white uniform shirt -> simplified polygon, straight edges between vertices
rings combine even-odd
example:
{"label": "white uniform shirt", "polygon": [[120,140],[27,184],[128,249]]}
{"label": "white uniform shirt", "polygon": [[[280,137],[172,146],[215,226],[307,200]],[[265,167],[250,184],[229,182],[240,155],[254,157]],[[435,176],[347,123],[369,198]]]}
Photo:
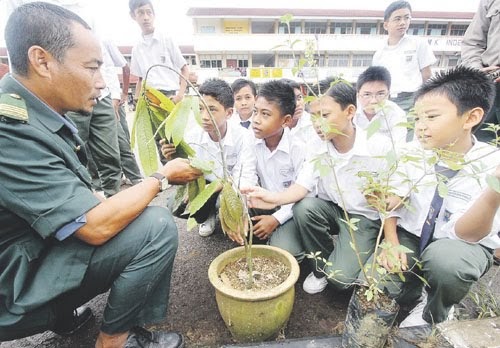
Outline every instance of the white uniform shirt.
{"label": "white uniform shirt", "polygon": [[105,92],[101,93],[101,97],[111,94],[111,99],[121,99],[121,89],[119,79],[117,74],[116,67],[121,68],[125,66],[127,62],[121,53],[116,46],[112,43],[108,41],[101,41],[101,45],[103,58],[103,64],[101,68],[101,72],[104,80],[106,84],[107,93]]}
{"label": "white uniform shirt", "polygon": [[[500,152],[493,146],[477,141],[472,148],[466,155],[464,161],[474,161],[463,168],[447,183],[448,193],[444,198],[440,213],[437,218],[433,237],[437,239],[441,238],[460,239],[455,232],[455,225],[458,220],[483,192],[487,186],[486,181],[486,174],[492,174],[500,163]],[[409,208],[402,208],[396,213],[399,217],[398,224],[407,231],[417,236],[421,236],[421,231],[428,214],[438,180],[435,174],[434,167],[422,161],[421,166],[414,162],[401,163],[400,168],[412,184],[419,181],[417,193],[414,189],[405,188],[407,192],[411,191],[409,198]],[[489,248],[495,249],[500,247],[500,239],[497,234],[500,229],[500,212],[497,211],[490,234],[478,242]],[[417,142],[411,142],[403,149],[411,154],[432,156],[432,152],[423,150]],[[401,190],[400,194],[404,194]]]}
{"label": "white uniform shirt", "polygon": [[[181,69],[186,63],[181,53],[179,48],[169,37],[157,30],[151,35],[145,36],[132,48],[131,67],[131,74],[144,79],[149,68],[156,64],[162,64],[170,67],[180,73]],[[159,67],[155,67],[148,73],[148,84],[154,88],[165,90],[179,90],[179,85],[180,77],[174,72],[166,68]]]}
{"label": "white uniform shirt", "polygon": [[243,121],[240,117],[239,113],[236,111],[234,111],[230,119],[229,118],[229,122],[239,125],[240,127],[244,127],[240,124],[243,122],[250,121],[250,123],[247,129],[251,131],[253,134],[252,128],[252,124],[253,116],[252,116],[248,119],[245,121]]}
{"label": "white uniform shirt", "polygon": [[377,66],[385,66],[390,72],[392,81],[391,86],[391,93],[414,92],[419,88],[422,83],[421,69],[432,65],[437,61],[428,43],[423,39],[418,37],[405,35],[397,45],[389,46],[386,39],[385,46],[376,51],[373,57],[372,65]]}
{"label": "white uniform shirt", "polygon": [[[237,185],[239,183],[240,187],[257,185],[256,160],[254,148],[254,139],[252,133],[244,128],[231,122],[227,122],[227,131],[225,136],[222,141],[224,157],[230,174]],[[185,141],[191,145],[196,152],[196,157],[204,161],[210,161],[214,162],[213,173],[204,176],[207,180],[212,181],[223,177],[223,169],[221,161],[220,149],[217,142],[212,141],[208,133],[199,126],[195,124],[185,135]]]}
{"label": "white uniform shirt", "polygon": [[386,100],[382,109],[375,114],[371,120],[368,120],[361,106],[358,107],[354,119],[354,123],[360,128],[366,131],[369,126],[377,120],[380,120],[380,126],[377,132],[382,135],[387,137],[389,140],[393,139],[395,143],[405,143],[407,131],[406,126],[398,125],[398,124],[406,122],[406,114],[404,110],[400,108],[397,104],[389,100]]}
{"label": "white uniform shirt", "polygon": [[[297,141],[292,137],[288,128],[285,128],[281,139],[276,149],[271,152],[266,145],[264,139],[255,139],[255,151],[257,159],[257,173],[262,187],[273,192],[279,192],[283,191],[295,182],[299,170],[304,160],[305,153],[303,144]],[[282,225],[293,216],[292,209],[293,204],[282,205],[279,210],[272,214]]]}
{"label": "white uniform shirt", "polygon": [[304,111],[301,117],[298,121],[295,127],[290,130],[290,134],[297,139],[307,144],[311,139],[319,138],[315,131],[311,120],[311,116],[308,112]]}
{"label": "white uniform shirt", "polygon": [[[308,150],[304,164],[300,170],[296,183],[302,186],[311,192],[317,187],[317,196],[322,199],[335,202],[341,207],[345,208],[349,213],[362,215],[371,220],[379,220],[379,213],[369,206],[361,189],[365,181],[356,174],[361,171],[367,171],[376,176],[378,171],[383,170],[387,161],[383,158],[375,158],[375,156],[385,155],[390,148],[387,138],[376,134],[368,139],[366,134],[362,129],[357,129],[353,148],[347,153],[339,154],[331,142],[322,141],[319,137],[308,143]],[[338,189],[332,169],[324,176],[315,167],[315,160],[319,156],[324,156],[333,159],[335,174],[338,180]]]}

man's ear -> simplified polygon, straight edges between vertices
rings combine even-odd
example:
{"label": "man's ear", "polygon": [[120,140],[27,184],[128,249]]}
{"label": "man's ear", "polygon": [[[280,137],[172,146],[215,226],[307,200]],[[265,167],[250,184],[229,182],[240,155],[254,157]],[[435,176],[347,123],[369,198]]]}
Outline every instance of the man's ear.
{"label": "man's ear", "polygon": [[465,112],[467,113],[463,116],[466,117],[464,124],[464,129],[468,129],[470,130],[481,122],[484,116],[484,111],[481,107],[477,107]]}
{"label": "man's ear", "polygon": [[50,62],[54,59],[51,54],[41,47],[39,46],[31,46],[28,51],[29,69],[34,73],[40,76],[45,77],[49,77],[51,73],[49,67]]}
{"label": "man's ear", "polygon": [[387,27],[387,23],[385,20],[383,23],[383,28],[387,31],[388,31]]}

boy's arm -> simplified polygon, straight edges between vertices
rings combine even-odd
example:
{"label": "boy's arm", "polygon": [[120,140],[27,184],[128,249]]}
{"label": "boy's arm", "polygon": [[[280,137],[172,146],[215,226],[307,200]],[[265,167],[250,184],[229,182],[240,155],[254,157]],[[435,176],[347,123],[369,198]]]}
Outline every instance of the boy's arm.
{"label": "boy's arm", "polygon": [[391,272],[398,271],[403,271],[407,269],[407,258],[406,254],[398,251],[393,248],[400,245],[398,236],[397,235],[397,221],[398,217],[387,217],[384,222],[384,240],[389,243],[391,247],[382,251],[378,257],[378,261],[387,271]]}
{"label": "boy's arm", "polygon": [[247,195],[248,199],[248,206],[251,208],[268,209],[272,209],[277,206],[297,202],[306,196],[309,191],[304,187],[298,184],[294,183],[290,187],[283,191],[279,192],[271,192],[260,187],[247,187],[241,189],[242,193]]}

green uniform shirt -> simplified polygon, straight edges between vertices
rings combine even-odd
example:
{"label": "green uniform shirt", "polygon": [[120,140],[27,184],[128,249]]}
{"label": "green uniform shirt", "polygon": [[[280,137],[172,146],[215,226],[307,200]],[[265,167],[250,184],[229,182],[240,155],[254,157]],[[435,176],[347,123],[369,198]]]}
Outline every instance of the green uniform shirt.
{"label": "green uniform shirt", "polygon": [[59,229],[87,212],[100,203],[91,190],[91,177],[78,157],[80,140],[64,123],[57,113],[36,97],[9,74],[0,81],[0,94],[6,98],[0,98],[0,327],[11,325],[20,320],[23,315],[49,302],[61,294],[79,286],[86,271],[88,262],[95,248],[71,236],[63,241],[57,241],[53,236]]}

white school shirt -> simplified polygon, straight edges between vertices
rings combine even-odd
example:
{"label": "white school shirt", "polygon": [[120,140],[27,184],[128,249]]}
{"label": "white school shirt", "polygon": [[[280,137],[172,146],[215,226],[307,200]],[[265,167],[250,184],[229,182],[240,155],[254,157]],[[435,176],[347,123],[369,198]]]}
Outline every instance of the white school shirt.
{"label": "white school shirt", "polygon": [[[456,222],[472,205],[487,187],[486,180],[487,174],[492,174],[500,163],[500,152],[493,146],[477,141],[465,156],[465,162],[474,160],[474,162],[464,167],[447,183],[448,193],[444,198],[440,213],[437,218],[433,237],[436,239],[445,238],[462,240],[456,235],[455,228]],[[411,191],[409,198],[409,208],[403,207],[396,213],[399,217],[398,224],[407,231],[417,236],[421,236],[421,231],[428,214],[438,180],[435,175],[434,166],[422,161],[420,165],[413,162],[401,163],[400,168],[410,182],[405,185],[421,180],[417,186],[419,192],[406,188],[406,192]],[[490,233],[477,243],[492,249],[500,248],[500,239],[497,234],[500,229],[500,212],[497,210]],[[423,150],[419,143],[415,141],[406,145],[403,153],[417,154],[417,156],[433,156],[432,151]]]}
{"label": "white school shirt", "polygon": [[236,111],[234,111],[230,119],[229,118],[229,122],[239,125],[239,126],[245,128],[241,125],[241,121],[242,122],[250,121],[250,124],[248,128],[247,129],[251,131],[253,135],[252,127],[253,115],[248,119],[246,121],[242,121],[238,112]]}
{"label": "white school shirt", "polygon": [[[227,121],[227,131],[222,141],[224,156],[229,173],[233,178],[234,182],[241,187],[246,186],[253,186],[257,184],[256,163],[256,159],[254,149],[254,139],[252,133],[239,125]],[[211,182],[223,177],[223,169],[221,161],[220,149],[217,142],[212,141],[208,133],[199,126],[194,124],[193,126],[185,135],[185,140],[196,152],[196,157],[204,161],[214,161],[213,173],[205,175],[206,179]]]}
{"label": "white school shirt", "polygon": [[386,100],[383,107],[375,114],[371,120],[368,120],[359,102],[358,103],[358,107],[354,119],[354,124],[366,131],[369,126],[377,120],[380,120],[380,126],[377,132],[382,135],[387,137],[390,141],[391,136],[395,143],[405,143],[406,141],[407,130],[406,126],[397,124],[407,122],[405,110],[400,108],[397,104],[389,100]]}
{"label": "white school shirt", "polygon": [[[131,62],[130,69],[132,74],[144,79],[149,68],[154,65],[158,64],[162,64],[170,67],[179,73],[186,62],[182,55],[178,46],[173,42],[171,38],[156,29],[152,35],[142,36],[140,41],[133,47],[131,55]],[[171,90],[179,90],[179,85],[180,77],[174,72],[166,68],[158,67],[151,69],[148,75],[148,85],[154,88],[170,91]]]}
{"label": "white school shirt", "polygon": [[[375,158],[375,156],[385,155],[390,148],[390,144],[385,137],[376,134],[368,139],[366,133],[361,129],[356,129],[354,147],[347,153],[339,154],[332,143],[323,141],[318,137],[308,143],[308,151],[303,165],[299,172],[296,183],[302,186],[311,192],[316,188],[318,198],[333,202],[346,209],[349,213],[362,215],[371,220],[379,220],[379,214],[375,209],[369,206],[361,190],[365,180],[356,175],[361,171],[367,171],[376,176],[377,172],[385,168],[386,160],[382,158]],[[315,169],[315,159],[319,156],[325,156],[334,160],[334,167],[340,191],[338,191],[333,170],[329,170],[327,175],[321,175],[319,171]]]}
{"label": "white school shirt", "polygon": [[[281,139],[276,149],[271,152],[266,145],[264,139],[255,139],[255,151],[257,159],[257,172],[260,182],[261,187],[273,192],[280,192],[285,190],[295,182],[298,171],[304,160],[305,153],[303,144],[293,138],[289,129],[285,128]],[[282,225],[293,216],[292,210],[293,204],[282,205],[279,210],[272,214],[279,222]]]}
{"label": "white school shirt", "polygon": [[109,41],[103,40],[101,44],[103,59],[103,64],[101,70],[106,86],[112,99],[121,99],[121,92],[122,92],[116,68],[121,68],[125,66],[127,62],[121,53],[115,45]]}
{"label": "white school shirt", "polygon": [[312,138],[319,138],[319,137],[314,129],[311,119],[311,115],[304,110],[302,115],[298,121],[295,127],[290,129],[290,134],[297,139],[307,144]]}
{"label": "white school shirt", "polygon": [[384,46],[375,52],[372,63],[373,66],[383,66],[387,68],[391,75],[391,93],[414,92],[419,88],[422,83],[421,69],[432,65],[437,61],[428,43],[422,38],[408,35],[404,35],[397,45],[389,46],[386,39]]}

